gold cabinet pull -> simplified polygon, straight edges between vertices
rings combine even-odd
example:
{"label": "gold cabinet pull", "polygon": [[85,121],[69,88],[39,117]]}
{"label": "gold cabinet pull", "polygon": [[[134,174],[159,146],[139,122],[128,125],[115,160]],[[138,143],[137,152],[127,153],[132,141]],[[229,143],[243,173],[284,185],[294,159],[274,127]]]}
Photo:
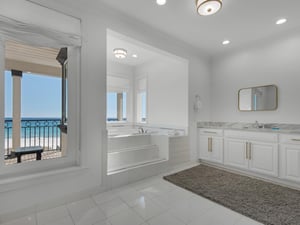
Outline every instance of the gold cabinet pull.
{"label": "gold cabinet pull", "polygon": [[253,159],[252,158],[252,147],[251,143],[248,143],[249,148],[248,146],[249,151],[248,156],[249,160]]}
{"label": "gold cabinet pull", "polygon": [[246,159],[249,159],[248,152],[249,148],[248,147],[248,144],[250,143],[246,142]]}
{"label": "gold cabinet pull", "polygon": [[212,152],[212,138],[208,138],[208,152]]}

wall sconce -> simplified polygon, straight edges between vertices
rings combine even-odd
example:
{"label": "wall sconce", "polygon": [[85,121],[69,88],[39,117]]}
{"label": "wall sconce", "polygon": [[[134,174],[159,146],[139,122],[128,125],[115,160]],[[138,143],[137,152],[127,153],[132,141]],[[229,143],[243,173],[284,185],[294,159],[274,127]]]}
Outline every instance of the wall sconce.
{"label": "wall sconce", "polygon": [[203,106],[203,104],[200,96],[199,95],[195,95],[194,106],[194,112],[199,112],[200,110]]}

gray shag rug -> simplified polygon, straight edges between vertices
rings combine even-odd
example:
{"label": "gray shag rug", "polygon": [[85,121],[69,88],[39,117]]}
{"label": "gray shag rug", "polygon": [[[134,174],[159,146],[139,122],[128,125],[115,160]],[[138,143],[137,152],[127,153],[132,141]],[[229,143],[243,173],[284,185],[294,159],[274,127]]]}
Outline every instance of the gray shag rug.
{"label": "gray shag rug", "polygon": [[204,165],[201,165],[164,177],[164,179],[176,185],[186,189],[222,205],[257,221],[267,225],[300,225],[300,191],[295,190],[270,183],[245,176],[239,175]]}

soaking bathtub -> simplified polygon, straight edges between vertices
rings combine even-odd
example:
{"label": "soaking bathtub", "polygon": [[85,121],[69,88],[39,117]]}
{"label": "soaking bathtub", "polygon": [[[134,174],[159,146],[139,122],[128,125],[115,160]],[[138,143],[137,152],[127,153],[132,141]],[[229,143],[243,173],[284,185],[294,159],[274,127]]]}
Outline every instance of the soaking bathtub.
{"label": "soaking bathtub", "polygon": [[122,170],[142,165],[161,161],[162,160],[166,160],[167,156],[166,152],[168,148],[168,137],[161,135],[156,135],[144,133],[145,134],[135,133],[125,134],[121,134],[109,135],[108,140],[108,173]]}

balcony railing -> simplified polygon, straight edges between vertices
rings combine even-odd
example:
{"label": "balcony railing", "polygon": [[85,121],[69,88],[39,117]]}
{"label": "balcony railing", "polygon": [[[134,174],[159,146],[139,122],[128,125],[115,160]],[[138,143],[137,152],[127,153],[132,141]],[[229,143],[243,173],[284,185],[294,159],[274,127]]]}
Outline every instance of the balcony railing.
{"label": "balcony railing", "polygon": [[[21,140],[21,147],[43,146],[44,151],[61,151],[61,134],[58,125],[60,125],[61,121],[60,119],[21,119],[21,128],[20,132]],[[12,119],[5,119],[5,158],[10,157],[13,150],[13,132],[12,125],[13,127]]]}

